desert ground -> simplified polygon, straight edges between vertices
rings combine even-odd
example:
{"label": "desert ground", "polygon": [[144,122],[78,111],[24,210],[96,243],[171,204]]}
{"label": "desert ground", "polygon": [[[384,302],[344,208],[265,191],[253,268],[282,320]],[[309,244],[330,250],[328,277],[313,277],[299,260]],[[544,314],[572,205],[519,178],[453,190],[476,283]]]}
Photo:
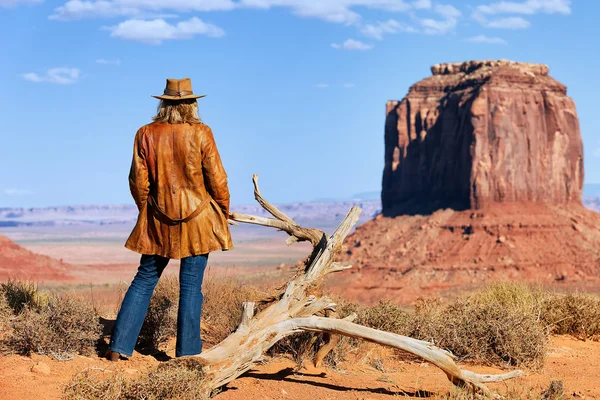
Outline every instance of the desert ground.
{"label": "desert ground", "polygon": [[[215,398],[226,400],[250,399],[380,399],[397,397],[420,398],[441,398],[451,392],[452,386],[441,371],[432,366],[376,345],[367,345],[336,366],[314,367],[308,359],[300,365],[289,356],[279,355],[267,358],[264,362],[224,388]],[[126,227],[88,230],[29,228],[5,228],[1,233],[31,251],[59,259],[72,266],[71,280],[39,282],[42,287],[55,291],[74,293],[90,300],[114,316],[119,302],[136,269],[137,255],[126,250],[122,245],[127,233]],[[174,356],[174,343],[171,339],[159,355],[137,353],[130,359],[113,365],[98,354],[90,356],[78,356],[68,361],[57,361],[50,357],[33,354],[29,357],[8,353],[0,355],[0,399],[60,399],[65,386],[76,374],[86,371],[109,376],[117,371],[127,376],[136,377]],[[311,246],[303,244],[286,247],[284,234],[256,227],[235,227],[236,248],[232,251],[211,255],[209,276],[230,275],[247,284],[265,288],[274,287],[286,281],[294,272],[292,265],[307,256]],[[526,376],[512,381],[491,385],[491,389],[513,393],[514,398],[535,398],[555,380],[563,381],[565,398],[584,399],[600,399],[600,342],[582,341],[569,336],[553,336],[546,362],[541,370],[526,370]],[[478,365],[467,364],[465,368],[484,373],[499,373],[500,369]],[[167,273],[177,274],[177,262],[173,262]]]}
{"label": "desert ground", "polygon": [[[341,400],[352,399],[358,400],[400,398],[439,398],[453,390],[443,372],[426,363],[404,360],[389,350],[373,345],[369,349],[357,354],[350,355],[349,360],[334,368],[328,367],[316,368],[306,361],[302,367],[287,357],[277,357],[253,369],[224,388],[215,398],[219,400],[247,400],[286,399],[294,400],[319,399]],[[78,356],[72,361],[57,361],[45,356],[34,355],[27,357],[18,355],[0,356],[0,397],[4,400],[46,399],[60,399],[64,387],[74,375],[86,370],[107,376],[118,371],[129,377],[139,376],[162,362],[150,355],[143,355],[136,352],[132,359],[114,364],[102,358]],[[565,336],[552,337],[549,356],[543,370],[536,372],[527,372],[526,376],[512,381],[490,385],[492,389],[520,394],[525,398],[533,398],[547,388],[553,380],[561,380],[564,385],[565,399],[600,399],[600,343],[591,341],[584,342]],[[483,373],[500,373],[498,368],[467,365],[466,368]],[[166,350],[167,356],[174,357],[174,343],[170,343]]]}

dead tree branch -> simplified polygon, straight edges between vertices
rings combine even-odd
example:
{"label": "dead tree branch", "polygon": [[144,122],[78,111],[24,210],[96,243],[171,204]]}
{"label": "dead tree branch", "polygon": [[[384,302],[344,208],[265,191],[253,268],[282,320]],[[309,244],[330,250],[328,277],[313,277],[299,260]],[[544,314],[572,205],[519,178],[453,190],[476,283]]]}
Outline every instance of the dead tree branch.
{"label": "dead tree branch", "polygon": [[[352,322],[353,317],[341,319],[323,317],[328,310],[334,311],[336,305],[329,297],[318,297],[312,294],[326,275],[345,270],[352,267],[333,262],[346,237],[357,222],[361,211],[359,207],[353,207],[333,234],[329,237],[317,229],[302,227],[266,200],[262,195],[258,186],[258,178],[255,174],[253,178],[255,198],[274,218],[260,217],[236,213],[232,213],[231,220],[271,227],[284,231],[290,235],[289,244],[298,241],[310,241],[314,249],[305,266],[304,273],[290,280],[276,301],[255,315],[254,303],[244,303],[241,321],[236,331],[219,344],[196,356],[203,364],[207,378],[205,384],[208,392],[214,390],[235,379],[250,369],[262,359],[265,352],[281,339],[300,332],[312,332],[353,337],[403,350],[419,357],[443,370],[453,384],[469,388],[486,395],[491,393],[484,383],[502,381],[522,375],[519,370],[497,375],[484,375],[460,369],[451,353],[437,347],[431,343],[358,325]],[[319,363],[335,344],[336,339],[332,336],[329,343],[317,355],[314,362]]]}

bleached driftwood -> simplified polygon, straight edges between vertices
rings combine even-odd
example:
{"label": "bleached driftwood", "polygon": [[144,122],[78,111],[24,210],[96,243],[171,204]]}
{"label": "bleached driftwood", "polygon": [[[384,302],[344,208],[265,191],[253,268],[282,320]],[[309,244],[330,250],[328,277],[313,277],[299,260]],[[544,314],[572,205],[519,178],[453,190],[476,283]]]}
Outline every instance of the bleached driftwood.
{"label": "bleached driftwood", "polygon": [[242,310],[241,321],[236,331],[220,343],[197,356],[203,364],[206,377],[205,385],[208,391],[214,390],[232,381],[250,369],[262,359],[265,352],[281,339],[300,332],[315,332],[333,335],[327,345],[317,353],[315,363],[319,363],[335,344],[336,334],[361,339],[406,351],[427,361],[443,370],[454,385],[469,388],[486,395],[491,393],[484,383],[502,381],[522,375],[521,371],[513,371],[505,374],[493,375],[479,374],[459,368],[452,354],[428,342],[370,328],[353,323],[351,316],[343,320],[324,317],[328,311],[334,311],[336,304],[328,297],[319,297],[313,294],[326,275],[345,270],[351,267],[334,262],[334,258],[341,249],[344,240],[358,220],[361,210],[358,206],[353,207],[336,230],[329,238],[321,230],[302,227],[262,197],[258,185],[257,175],[253,176],[255,199],[275,218],[269,218],[233,213],[231,219],[235,221],[273,227],[284,231],[290,235],[289,244],[298,241],[311,241],[313,250],[305,265],[304,271],[290,280],[277,300],[255,315],[255,303],[245,303]]}

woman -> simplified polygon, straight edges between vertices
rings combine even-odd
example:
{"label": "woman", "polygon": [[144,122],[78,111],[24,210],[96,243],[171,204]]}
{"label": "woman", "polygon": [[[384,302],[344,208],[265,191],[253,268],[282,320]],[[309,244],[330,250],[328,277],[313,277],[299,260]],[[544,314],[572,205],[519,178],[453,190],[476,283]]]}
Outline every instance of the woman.
{"label": "woman", "polygon": [[233,247],[228,225],[230,195],[228,190],[227,179],[211,129],[199,120],[197,99],[203,97],[193,94],[190,78],[180,80],[168,79],[163,95],[154,97],[161,100],[154,122],[140,128],[135,137],[133,157],[129,178],[131,193],[139,210],[137,223],[125,245],[128,249],[142,254],[138,271],[123,300],[112,335],[108,358],[116,362],[120,356],[131,356],[143,323],[154,288],[170,259],[180,259],[180,295],[178,311],[176,357],[199,354],[202,348],[200,336],[200,318],[203,299],[201,288],[209,253],[218,250],[228,250]]}

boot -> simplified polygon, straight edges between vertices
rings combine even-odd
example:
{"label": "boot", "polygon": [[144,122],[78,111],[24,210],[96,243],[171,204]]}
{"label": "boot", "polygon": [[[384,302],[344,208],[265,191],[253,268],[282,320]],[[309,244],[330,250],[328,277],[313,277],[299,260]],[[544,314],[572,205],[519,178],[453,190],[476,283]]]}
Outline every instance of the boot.
{"label": "boot", "polygon": [[116,362],[119,361],[121,355],[120,353],[109,350],[108,350],[105,356],[108,360],[112,362]]}

